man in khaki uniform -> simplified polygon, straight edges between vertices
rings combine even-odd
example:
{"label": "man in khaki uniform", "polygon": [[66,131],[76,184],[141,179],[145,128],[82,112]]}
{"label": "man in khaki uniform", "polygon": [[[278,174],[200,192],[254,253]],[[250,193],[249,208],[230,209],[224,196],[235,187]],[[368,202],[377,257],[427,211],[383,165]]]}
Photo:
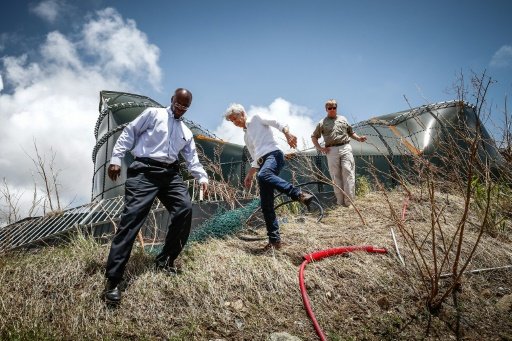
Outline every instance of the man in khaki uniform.
{"label": "man in khaki uniform", "polygon": [[[355,133],[345,117],[337,114],[337,102],[333,98],[325,102],[327,116],[318,123],[311,137],[314,145],[319,151],[326,154],[331,178],[334,183],[334,191],[337,200],[337,204],[345,207],[349,207],[355,198],[355,164],[350,143],[350,137],[360,142],[366,142],[367,136],[359,136]],[[321,136],[324,139],[325,147],[320,146],[318,140]]]}

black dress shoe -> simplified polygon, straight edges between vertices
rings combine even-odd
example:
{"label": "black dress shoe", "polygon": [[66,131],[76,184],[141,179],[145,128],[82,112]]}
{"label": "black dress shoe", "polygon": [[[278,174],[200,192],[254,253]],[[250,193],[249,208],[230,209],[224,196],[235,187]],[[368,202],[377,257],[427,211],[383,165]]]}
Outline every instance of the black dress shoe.
{"label": "black dress shoe", "polygon": [[119,281],[107,280],[106,286],[102,296],[103,299],[107,304],[116,306],[120,303],[121,299],[121,292],[119,288]]}

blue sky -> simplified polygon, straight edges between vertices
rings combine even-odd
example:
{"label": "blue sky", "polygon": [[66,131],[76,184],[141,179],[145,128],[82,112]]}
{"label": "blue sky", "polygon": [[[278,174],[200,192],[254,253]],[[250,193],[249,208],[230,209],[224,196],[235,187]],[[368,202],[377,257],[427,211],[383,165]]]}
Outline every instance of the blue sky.
{"label": "blue sky", "polygon": [[21,191],[30,191],[32,180],[28,156],[35,138],[44,150],[51,148],[58,152],[56,162],[61,165],[62,190],[77,194],[76,203],[85,202],[89,198],[92,173],[91,149],[94,145],[93,128],[97,117],[98,95],[101,89],[132,92],[149,96],[165,105],[169,103],[170,92],[177,87],[187,87],[193,92],[194,102],[186,116],[225,139],[241,142],[240,132],[222,120],[222,113],[231,102],[240,102],[251,112],[262,111],[287,121],[306,147],[313,124],[324,116],[323,102],[331,97],[338,100],[341,113],[354,123],[371,117],[408,109],[406,97],[412,106],[455,99],[456,95],[452,87],[461,71],[468,81],[473,71],[479,75],[485,70],[496,82],[491,88],[488,98],[493,116],[487,127],[498,135],[502,120],[505,96],[512,93],[512,1],[312,1],[292,0],[270,1],[160,1],[46,0],[42,1],[17,1],[2,5],[0,13],[0,127],[0,177],[5,177]]}

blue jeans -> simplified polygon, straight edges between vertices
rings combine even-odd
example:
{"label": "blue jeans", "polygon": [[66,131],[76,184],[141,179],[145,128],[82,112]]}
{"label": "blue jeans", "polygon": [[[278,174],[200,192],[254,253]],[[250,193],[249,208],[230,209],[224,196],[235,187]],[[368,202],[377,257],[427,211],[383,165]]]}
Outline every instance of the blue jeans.
{"label": "blue jeans", "polygon": [[274,189],[287,195],[294,200],[298,200],[301,193],[300,189],[278,176],[285,163],[283,151],[277,150],[264,155],[261,159],[263,161],[260,167],[257,177],[260,190],[260,198],[262,211],[266,225],[269,242],[275,243],[280,241],[279,227],[274,208]]}

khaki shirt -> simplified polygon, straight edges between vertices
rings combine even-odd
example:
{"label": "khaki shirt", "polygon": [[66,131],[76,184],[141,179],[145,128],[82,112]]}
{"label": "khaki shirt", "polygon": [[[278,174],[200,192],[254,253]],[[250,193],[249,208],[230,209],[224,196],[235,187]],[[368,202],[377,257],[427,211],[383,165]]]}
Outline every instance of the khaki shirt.
{"label": "khaki shirt", "polygon": [[334,119],[327,116],[320,121],[317,125],[311,137],[316,137],[317,139],[323,136],[324,142],[326,147],[337,145],[346,144],[350,142],[350,137],[353,133],[352,127],[344,116],[338,115]]}

